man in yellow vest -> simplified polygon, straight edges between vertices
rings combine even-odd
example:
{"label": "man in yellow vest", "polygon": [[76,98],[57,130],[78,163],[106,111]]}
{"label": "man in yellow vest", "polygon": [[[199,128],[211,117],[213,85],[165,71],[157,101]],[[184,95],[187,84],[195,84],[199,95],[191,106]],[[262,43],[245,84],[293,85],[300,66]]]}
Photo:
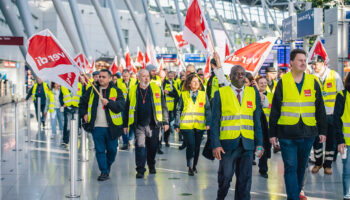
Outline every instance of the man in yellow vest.
{"label": "man in yellow vest", "polygon": [[153,82],[160,87],[161,87],[162,83],[160,77],[157,75],[156,70],[157,72],[157,67],[151,64],[146,66],[147,71],[151,72],[150,73],[150,82]]}
{"label": "man in yellow vest", "polygon": [[[49,105],[46,103],[48,98],[49,98],[48,93],[49,95],[49,89],[47,83],[43,82],[40,78],[37,78],[36,82],[33,87],[29,90],[27,96],[26,95],[26,100],[29,100],[27,99],[32,98],[33,103],[34,102],[36,117],[39,123],[40,121],[45,129],[45,119],[47,114],[48,108]],[[41,117],[37,110],[38,104],[38,98],[40,98],[40,104]]]}
{"label": "man in yellow vest", "polygon": [[160,128],[164,128],[164,131],[167,131],[169,127],[168,112],[164,95],[160,87],[150,81],[150,74],[147,70],[143,69],[139,71],[138,77],[140,83],[130,88],[123,117],[124,123],[124,134],[127,134],[128,128],[133,127],[135,131],[135,148],[136,172],[137,170],[136,178],[143,178],[146,170],[145,168],[146,160],[151,175],[156,173],[155,165],[156,163],[155,158],[158,148]]}
{"label": "man in yellow vest", "polygon": [[[254,153],[260,158],[264,152],[263,146],[260,118],[261,112],[260,97],[259,93],[254,87],[244,86],[246,74],[245,69],[239,65],[231,67],[230,77],[231,81],[229,85],[222,87],[215,93],[212,108],[212,122],[210,136],[213,156],[219,160],[218,182],[219,188],[217,194],[217,200],[225,199],[230,187],[230,183],[235,172],[237,177],[236,181],[235,200],[249,200],[252,178],[252,165]],[[219,69],[221,68],[220,59],[216,53],[214,56]]]}
{"label": "man in yellow vest", "polygon": [[277,77],[277,73],[275,68],[273,67],[267,67],[266,70],[266,77],[268,85],[266,89],[268,91],[266,92],[274,93],[277,85],[276,79]]}
{"label": "man in yellow vest", "polygon": [[96,86],[103,98],[101,99],[95,90],[91,86],[81,98],[79,105],[79,115],[83,118],[85,123],[83,126],[85,130],[92,133],[95,146],[96,158],[101,173],[97,180],[102,181],[109,179],[109,175],[111,171],[111,166],[116,158],[118,143],[118,139],[123,132],[123,121],[121,112],[125,109],[125,101],[121,90],[113,86],[111,82],[111,75],[110,71],[106,69],[101,69],[99,76],[99,80]]}
{"label": "man in yellow vest", "polygon": [[316,136],[320,138],[320,143],[326,142],[327,126],[326,114],[321,90],[319,85],[313,75],[305,74],[306,66],[306,51],[299,49],[293,49],[290,54],[290,58],[291,72],[285,74],[278,83],[274,94],[269,121],[269,138],[273,146],[276,146],[279,140],[284,165],[284,175],[287,198],[295,200],[299,199],[299,196],[302,189],[305,172],[310,152]]}
{"label": "man in yellow vest", "polygon": [[318,80],[322,91],[327,118],[328,125],[327,132],[327,137],[325,151],[325,157],[323,161],[323,144],[319,143],[319,139],[316,138],[313,146],[314,148],[315,165],[312,169],[312,173],[317,173],[323,166],[324,170],[324,173],[330,175],[332,174],[332,168],[331,168],[334,157],[335,159],[336,147],[336,143],[333,122],[333,114],[335,103],[336,98],[336,94],[344,89],[343,82],[340,76],[336,71],[332,70],[326,66],[323,58],[319,55],[315,55],[311,63],[314,73]]}

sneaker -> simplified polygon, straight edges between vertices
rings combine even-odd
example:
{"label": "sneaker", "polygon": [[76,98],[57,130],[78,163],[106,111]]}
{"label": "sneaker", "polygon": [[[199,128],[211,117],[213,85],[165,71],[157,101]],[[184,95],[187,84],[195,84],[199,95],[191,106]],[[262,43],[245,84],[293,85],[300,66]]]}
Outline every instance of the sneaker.
{"label": "sneaker", "polygon": [[170,147],[170,144],[168,143],[165,144],[166,147]]}
{"label": "sneaker", "polygon": [[61,145],[63,148],[67,148],[68,146],[68,144],[64,142],[63,141]]}
{"label": "sneaker", "polygon": [[268,174],[265,172],[259,172],[261,177],[268,179],[266,178],[268,178]]}
{"label": "sneaker", "polygon": [[255,160],[253,160],[252,165],[256,165],[257,164]]}
{"label": "sneaker", "polygon": [[104,181],[109,179],[109,174],[105,173],[101,173],[101,174],[98,178],[97,180],[100,181]]}
{"label": "sneaker", "polygon": [[128,150],[128,145],[123,145],[125,146],[121,147],[121,150]]}
{"label": "sneaker", "polygon": [[280,146],[277,146],[273,148],[273,152],[276,153],[280,151],[280,149],[281,151]]}
{"label": "sneaker", "polygon": [[179,150],[182,150],[186,148],[186,145],[182,144],[183,145],[179,146]]}
{"label": "sneaker", "polygon": [[156,170],[153,166],[152,168],[149,168],[149,173],[152,174],[156,174]]}
{"label": "sneaker", "polygon": [[312,168],[311,172],[315,174],[319,172],[319,170],[323,167],[316,165]]}
{"label": "sneaker", "polygon": [[137,172],[136,177],[138,179],[144,178],[144,174],[139,172]]}
{"label": "sneaker", "polygon": [[188,175],[190,176],[194,176],[194,172],[192,168],[190,166],[188,170]]}
{"label": "sneaker", "polygon": [[332,168],[324,168],[324,173],[328,175],[332,175]]}

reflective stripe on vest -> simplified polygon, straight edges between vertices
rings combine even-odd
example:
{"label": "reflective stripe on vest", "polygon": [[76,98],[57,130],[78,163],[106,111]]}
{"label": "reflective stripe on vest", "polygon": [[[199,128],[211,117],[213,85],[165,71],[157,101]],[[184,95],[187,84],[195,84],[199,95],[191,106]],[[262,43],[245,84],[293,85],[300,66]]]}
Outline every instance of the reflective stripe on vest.
{"label": "reflective stripe on vest", "polygon": [[[346,96],[343,115],[342,115],[341,119],[343,124],[343,132],[346,145],[349,146],[350,144],[350,94],[347,90],[346,92]],[[343,94],[342,90],[340,93],[343,95]]]}
{"label": "reflective stripe on vest", "polygon": [[271,108],[273,97],[273,93],[270,93],[268,91],[266,96],[269,102],[269,106],[267,108],[263,108],[263,111],[265,115],[267,122],[268,124],[269,122],[269,118],[271,110]]}
{"label": "reflective stripe on vest", "polygon": [[326,77],[326,79],[323,86],[321,87],[322,89],[323,98],[325,106],[327,107],[334,108],[335,104],[336,97],[337,93],[336,83],[335,76],[335,72],[334,70],[330,70],[329,74]]}
{"label": "reflective stripe on vest", "polygon": [[242,137],[249,139],[254,140],[254,127],[253,114],[256,109],[256,93],[254,88],[246,86],[244,92],[241,105],[239,102],[235,94],[230,86],[226,86],[224,87],[220,87],[219,90],[221,101],[221,111],[222,113],[220,131],[220,140],[235,139],[242,135]]}
{"label": "reflective stripe on vest", "polygon": [[[34,103],[36,97],[35,97],[38,84],[39,83],[35,83],[32,90],[32,99]],[[44,82],[42,82],[45,95],[46,98],[48,98],[48,91],[49,93],[48,85]]]}
{"label": "reflective stripe on vest", "polygon": [[[153,96],[152,97],[154,106],[156,113],[156,118],[158,122],[162,122],[163,121],[163,117],[161,101],[161,88],[154,83],[152,81],[150,84],[150,88],[152,92]],[[138,83],[137,85],[133,85],[129,90],[129,99],[130,103],[129,107],[129,111],[128,126],[134,124],[134,114],[136,106],[137,99],[136,98],[136,94],[138,86]]]}
{"label": "reflective stripe on vest", "polygon": [[[123,124],[123,120],[122,117],[121,112],[117,113],[112,112],[109,108],[109,114],[114,125],[116,126],[120,126]],[[94,98],[94,93],[92,89],[91,91],[88,104],[88,122],[90,122],[91,118],[92,111],[92,106]],[[118,98],[117,90],[115,88],[111,87],[108,99],[114,101]]]}
{"label": "reflective stripe on vest", "polygon": [[183,108],[180,119],[180,129],[183,130],[193,130],[191,129],[205,130],[205,113],[206,95],[204,91],[198,91],[198,92],[195,103],[193,103],[193,101],[189,91],[183,91],[182,94],[183,104]]}
{"label": "reflective stripe on vest", "polygon": [[[173,111],[175,106],[174,101],[175,98],[171,97],[167,95],[165,95],[167,107],[168,109],[168,111]],[[173,86],[172,88],[172,85],[168,83],[167,82],[164,88],[164,90],[166,90],[170,92],[172,92],[174,88]]]}
{"label": "reflective stripe on vest", "polygon": [[315,104],[316,98],[315,96],[316,92],[314,88],[315,79],[312,75],[304,74],[304,80],[301,92],[299,92],[293,77],[290,71],[284,75],[282,79],[283,91],[283,97],[281,109],[281,115],[278,121],[278,125],[294,125],[298,123],[301,117],[303,123],[309,126],[316,126],[315,111]]}
{"label": "reflective stripe on vest", "polygon": [[79,81],[78,83],[78,89],[76,94],[74,95],[73,96],[71,100],[72,100],[71,104],[73,105],[71,106],[78,107],[79,107],[80,98],[82,95],[82,85]]}
{"label": "reflective stripe on vest", "polygon": [[63,95],[63,101],[65,106],[68,107],[72,105],[72,100],[70,91],[65,87],[61,86],[61,90]]}

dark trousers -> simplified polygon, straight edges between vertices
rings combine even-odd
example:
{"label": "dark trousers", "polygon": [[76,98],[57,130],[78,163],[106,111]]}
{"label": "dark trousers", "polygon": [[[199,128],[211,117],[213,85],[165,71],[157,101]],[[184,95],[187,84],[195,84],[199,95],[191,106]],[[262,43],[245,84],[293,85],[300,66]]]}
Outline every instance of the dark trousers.
{"label": "dark trousers", "polygon": [[270,158],[271,154],[271,143],[264,142],[263,146],[265,151],[264,152],[264,153],[260,159],[259,158],[259,163],[258,165],[260,174],[261,173],[267,173],[268,169],[268,158]]}
{"label": "dark trousers", "polygon": [[226,151],[225,154],[221,154],[221,158],[219,165],[218,178],[218,182],[219,188],[217,194],[217,200],[223,200],[226,196],[230,187],[230,183],[235,171],[236,173],[235,198],[237,200],[250,200],[250,194],[252,179],[252,173],[253,151],[251,150],[248,151],[243,148],[241,142],[237,149],[233,150]]}
{"label": "dark trousers", "polygon": [[335,157],[336,151],[336,142],[333,124],[333,115],[327,115],[328,128],[327,129],[327,136],[325,150],[325,157],[323,160],[323,143],[319,143],[319,137],[316,137],[315,141],[313,145],[314,149],[314,155],[316,161],[314,165],[321,166],[323,165],[324,168],[331,168],[332,163]]}
{"label": "dark trousers", "polygon": [[306,168],[310,152],[315,138],[311,137],[312,138],[294,139],[279,139],[281,149],[282,157],[284,164],[284,175],[287,197],[288,200],[299,200],[299,195],[303,186],[303,182]]}
{"label": "dark trousers", "polygon": [[164,134],[164,141],[167,145],[169,142],[170,135],[174,128],[173,128],[174,112],[175,111],[169,111],[169,123],[170,127],[169,128]]}
{"label": "dark trousers", "polygon": [[155,167],[155,163],[156,163],[155,159],[156,153],[158,149],[159,137],[159,128],[149,126],[142,126],[138,125],[135,129],[135,153],[136,167],[136,171],[139,173],[143,173],[146,171],[145,167],[146,161],[149,168],[150,169]]}
{"label": "dark trousers", "polygon": [[118,142],[118,138],[112,140],[109,134],[108,129],[107,127],[95,127],[92,133],[95,146],[96,155],[96,159],[100,170],[102,174],[103,173],[109,174],[111,166],[115,160],[117,153]]}
{"label": "dark trousers", "polygon": [[187,145],[186,152],[187,167],[196,167],[196,164],[197,166],[199,156],[200,148],[201,143],[204,131],[202,130],[192,129],[194,130],[181,130],[184,136],[184,140],[185,140]]}
{"label": "dark trousers", "polygon": [[[40,109],[41,114],[40,117],[40,122],[44,124],[45,122],[45,108],[46,104],[41,104]],[[37,108],[38,106],[36,101],[34,104],[35,106],[35,110],[36,118],[39,122],[38,118],[39,120],[38,116],[38,112]]]}
{"label": "dark trousers", "polygon": [[70,123],[72,116],[72,115],[69,109],[65,107],[64,110],[64,118],[63,135],[63,143],[69,144],[67,143],[69,143],[70,131]]}

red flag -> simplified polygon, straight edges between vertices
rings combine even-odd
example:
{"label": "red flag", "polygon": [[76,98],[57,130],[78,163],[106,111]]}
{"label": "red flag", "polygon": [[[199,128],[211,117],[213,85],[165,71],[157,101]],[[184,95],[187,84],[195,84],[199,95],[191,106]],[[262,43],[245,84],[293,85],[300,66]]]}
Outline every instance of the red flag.
{"label": "red flag", "polygon": [[88,60],[83,53],[81,53],[77,55],[75,59],[74,57],[74,60],[78,66],[83,70],[81,71],[86,71],[89,66],[89,64]]}
{"label": "red flag", "polygon": [[91,65],[88,65],[86,72],[87,73],[92,74],[95,70],[95,62],[94,59]]}
{"label": "red flag", "polygon": [[183,38],[183,34],[181,33],[174,33],[174,37],[176,41],[179,48],[181,48],[187,45],[188,45],[188,41],[187,43]]}
{"label": "red flag", "polygon": [[210,76],[210,56],[207,57],[206,65],[204,73],[204,76],[207,80]]}
{"label": "red flag", "polygon": [[159,72],[163,70],[163,68],[164,62],[162,58],[160,62]]}
{"label": "red flag", "polygon": [[122,61],[125,63],[124,59],[122,59],[124,58],[120,59],[119,67],[118,68],[119,72],[121,72],[122,73],[124,69],[124,67]]}
{"label": "red flag", "polygon": [[268,37],[263,40],[253,43],[238,50],[226,58],[225,63],[230,64],[230,69],[232,65],[240,65],[244,67],[247,71],[253,73],[254,77],[258,73],[263,63],[270,52],[277,38],[275,37]]}
{"label": "red flag", "polygon": [[137,63],[141,66],[142,66],[143,70],[145,67],[145,61],[143,60],[145,60],[143,55],[141,51],[140,51],[138,47],[137,59]]}
{"label": "red flag", "polygon": [[322,43],[320,36],[318,36],[311,49],[309,53],[308,54],[308,61],[311,61],[315,55],[319,55],[320,56],[324,59],[325,63],[325,65],[327,65],[329,61],[329,58],[327,53]]}
{"label": "red flag", "polygon": [[59,43],[52,33],[47,29],[33,35],[29,40],[28,38],[27,45],[28,49],[27,50],[26,60],[33,70],[38,77],[45,81],[51,81],[59,84],[69,89],[72,93],[76,93],[77,89],[77,86],[80,70],[74,61]]}
{"label": "red flag", "polygon": [[227,42],[226,40],[225,49],[225,58],[227,58],[230,54],[230,50]]}
{"label": "red flag", "polygon": [[125,66],[127,70],[131,71],[132,69],[131,63],[131,59],[130,54],[128,46],[125,54]]}
{"label": "red flag", "polygon": [[206,52],[208,47],[208,26],[206,20],[202,11],[201,10],[200,5],[200,0],[193,0],[188,9],[186,17],[184,30],[183,33],[183,39],[189,43],[193,44],[195,46],[200,50],[204,52]]}
{"label": "red flag", "polygon": [[112,74],[113,75],[117,73],[118,71],[117,61],[117,57],[115,57],[111,66],[110,69],[109,69]]}

